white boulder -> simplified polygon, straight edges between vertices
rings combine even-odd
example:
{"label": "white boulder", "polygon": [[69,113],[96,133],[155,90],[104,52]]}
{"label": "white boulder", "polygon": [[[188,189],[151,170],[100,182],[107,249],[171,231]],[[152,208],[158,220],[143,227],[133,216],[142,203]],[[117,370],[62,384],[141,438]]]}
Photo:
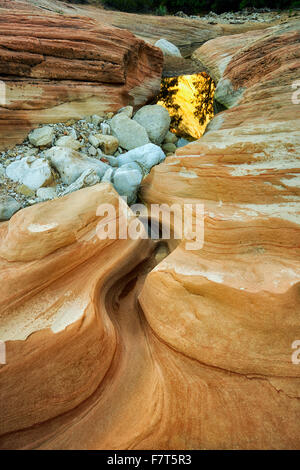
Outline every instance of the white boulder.
{"label": "white boulder", "polygon": [[78,140],[74,139],[71,135],[66,135],[68,136],[63,136],[58,139],[55,144],[56,146],[70,148],[74,150],[78,150],[81,146],[82,145]]}
{"label": "white boulder", "polygon": [[97,155],[98,154],[97,150],[94,146],[90,146],[89,148],[88,146],[88,154],[93,157]]}
{"label": "white boulder", "polygon": [[132,204],[136,199],[137,193],[141,182],[143,178],[142,172],[138,164],[133,162],[125,165],[121,167],[116,170],[113,176],[113,184],[117,192],[122,196],[127,196],[127,204]]}
{"label": "white boulder", "polygon": [[177,140],[178,142],[178,137],[173,133],[169,131],[168,131],[164,139],[163,143],[171,143],[176,144]]}
{"label": "white boulder", "polygon": [[114,173],[114,169],[113,169],[109,167],[106,171],[101,181],[102,182],[106,182],[110,183],[112,180],[113,175]]}
{"label": "white boulder", "polygon": [[47,160],[33,157],[26,157],[22,159],[12,162],[6,169],[6,173],[7,177],[26,186],[32,190],[36,190],[41,187],[47,185],[51,183],[53,179],[51,168]]}
{"label": "white boulder", "polygon": [[137,162],[142,169],[144,173],[144,175],[148,173],[154,165],[161,163],[165,159],[165,155],[162,149],[158,146],[151,143],[145,145],[132,150],[116,157],[106,157],[110,164],[113,166],[123,167],[122,166],[132,162]]}
{"label": "white boulder", "polygon": [[6,174],[4,166],[1,163],[0,165],[0,182],[3,182]]}
{"label": "white boulder", "polygon": [[100,182],[100,178],[97,174],[95,170],[91,169],[86,169],[75,182],[70,185],[62,192],[61,196],[71,193],[85,187],[94,185]]}
{"label": "white boulder", "polygon": [[57,197],[57,195],[56,191],[54,187],[42,187],[37,190],[37,197],[39,201],[44,201],[51,200]]}
{"label": "white boulder", "polygon": [[110,135],[111,133],[111,128],[109,124],[105,122],[101,122],[100,125],[100,129],[102,134],[106,135]]}
{"label": "white boulder", "polygon": [[162,50],[164,56],[178,57],[182,57],[182,56],[179,49],[172,43],[167,40],[162,38],[163,39],[159,39],[154,45]]}
{"label": "white boulder", "polygon": [[78,152],[68,148],[57,147],[53,147],[46,153],[52,164],[56,169],[59,173],[63,182],[64,183],[69,185],[78,179],[85,170],[90,169],[95,170],[96,173],[101,179],[108,167],[108,165],[101,161],[90,157],[84,156]]}

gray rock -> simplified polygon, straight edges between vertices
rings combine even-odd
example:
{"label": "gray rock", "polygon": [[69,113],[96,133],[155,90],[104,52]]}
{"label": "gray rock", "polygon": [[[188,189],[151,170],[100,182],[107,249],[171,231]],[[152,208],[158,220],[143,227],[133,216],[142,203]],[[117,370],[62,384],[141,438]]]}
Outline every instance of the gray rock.
{"label": "gray rock", "polygon": [[115,166],[122,167],[122,166],[132,162],[137,162],[140,166],[145,174],[149,173],[152,167],[162,162],[165,158],[165,154],[160,147],[151,143],[145,145],[132,150],[117,157],[112,157],[106,156],[111,166]]}
{"label": "gray rock", "polygon": [[121,114],[120,113],[124,114],[128,117],[131,118],[133,114],[133,107],[131,106],[126,106],[118,110],[117,114]]}
{"label": "gray rock", "polygon": [[127,196],[127,204],[132,204],[136,199],[138,190],[143,177],[141,170],[136,163],[130,163],[121,167],[116,170],[113,176],[113,183],[116,190],[121,196]]}
{"label": "gray rock", "polygon": [[53,147],[52,149],[48,150],[47,155],[53,165],[59,173],[63,182],[64,183],[69,185],[76,181],[81,175],[85,170],[90,169],[95,170],[100,179],[104,174],[108,167],[108,165],[101,161],[90,157],[85,156],[71,149],[58,147]]}
{"label": "gray rock", "polygon": [[122,113],[116,115],[111,119],[110,124],[112,133],[118,140],[121,147],[127,150],[130,150],[144,145],[148,143],[149,141],[148,135],[144,127],[137,122],[136,120],[132,120]]}
{"label": "gray rock", "polygon": [[95,170],[91,169],[87,169],[81,174],[79,178],[65,189],[60,195],[63,196],[88,186],[92,186],[100,182],[100,179]]}
{"label": "gray rock", "polygon": [[92,115],[91,120],[93,125],[94,124],[96,126],[97,126],[105,119],[97,115]]}
{"label": "gray rock", "polygon": [[[37,148],[29,148],[24,152],[23,156],[35,156],[39,153],[39,149]],[[21,159],[21,157],[19,156],[15,159]]]}
{"label": "gray rock", "polygon": [[74,128],[70,128],[69,133],[70,136],[74,138],[73,139],[77,140],[77,134]]}
{"label": "gray rock", "polygon": [[2,221],[9,220],[15,212],[16,213],[21,207],[21,206],[15,199],[10,196],[4,195],[0,195],[0,220]]}
{"label": "gray rock", "polygon": [[48,126],[43,126],[43,127],[33,130],[28,136],[29,141],[35,146],[38,147],[45,146],[51,144],[54,136],[54,131],[52,127]]}
{"label": "gray rock", "polygon": [[186,15],[183,11],[179,11],[173,15],[178,17],[185,18],[189,18],[187,14]]}
{"label": "gray rock", "polygon": [[163,142],[164,143],[174,143],[174,144],[178,141],[178,137],[173,133],[169,131],[168,131]]}
{"label": "gray rock", "polygon": [[92,156],[92,157],[97,155],[98,154],[97,149],[93,146],[89,146],[88,151],[89,155]]}
{"label": "gray rock", "polygon": [[101,122],[100,127],[101,133],[104,135],[110,135],[111,133],[111,128],[109,124],[105,122]]}
{"label": "gray rock", "polygon": [[74,150],[78,150],[82,145],[82,144],[71,136],[69,135],[65,136],[63,136],[58,139],[55,144],[56,146],[70,148]]}
{"label": "gray rock", "polygon": [[90,144],[91,142],[94,147],[100,147],[104,154],[112,155],[117,151],[119,144],[118,139],[114,136],[111,135],[97,134],[92,135],[92,133],[89,137]]}
{"label": "gray rock", "polygon": [[159,105],[147,105],[143,107],[135,114],[133,119],[146,129],[147,133],[149,137],[150,141],[158,145],[162,143],[169,129],[171,120],[169,113],[163,106]]}
{"label": "gray rock", "polygon": [[99,145],[98,139],[93,135],[95,134],[90,134],[88,138],[88,139],[90,143],[93,147],[97,148]]}
{"label": "gray rock", "polygon": [[37,159],[34,157],[26,157],[18,161],[11,163],[6,169],[6,173],[7,177],[26,186],[32,190],[36,190],[41,187],[51,183],[53,179],[51,168],[47,160],[43,159]]}
{"label": "gray rock", "polygon": [[112,168],[108,168],[105,173],[101,181],[102,182],[108,182],[108,183],[112,182],[112,178],[114,173],[114,170]]}
{"label": "gray rock", "polygon": [[111,156],[105,155],[105,159],[108,161],[110,166],[113,167],[117,167],[122,166],[118,164],[118,157],[121,155],[115,156]]}
{"label": "gray rock", "polygon": [[5,170],[5,169],[1,163],[0,165],[0,182],[3,182],[5,178],[6,173]]}
{"label": "gray rock", "polygon": [[162,145],[162,150],[163,148],[164,152],[169,153],[173,153],[175,152],[177,148],[175,144],[173,143],[166,143]]}
{"label": "gray rock", "polygon": [[44,201],[51,200],[57,197],[57,195],[56,191],[54,187],[42,187],[37,190],[37,197],[39,201]]}
{"label": "gray rock", "polygon": [[182,56],[179,49],[172,43],[167,40],[162,38],[163,39],[159,39],[154,45],[162,50],[164,56],[178,57],[182,57]]}

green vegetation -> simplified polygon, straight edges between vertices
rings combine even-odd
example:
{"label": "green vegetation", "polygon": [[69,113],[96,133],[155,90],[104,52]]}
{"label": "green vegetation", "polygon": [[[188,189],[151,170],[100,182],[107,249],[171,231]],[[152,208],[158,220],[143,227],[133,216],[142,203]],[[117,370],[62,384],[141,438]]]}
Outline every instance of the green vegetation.
{"label": "green vegetation", "polygon": [[212,118],[214,113],[213,106],[213,100],[215,85],[211,77],[204,72],[198,74],[167,78],[162,79],[160,92],[157,98],[157,103],[162,105],[168,110],[171,117],[171,124],[170,129],[179,135],[183,136],[190,135],[198,139],[202,134],[208,121]]}
{"label": "green vegetation", "polygon": [[215,86],[212,78],[205,73],[201,73],[204,80],[200,81],[198,77],[196,76],[193,82],[196,90],[195,97],[195,105],[194,116],[198,119],[200,124],[204,125],[207,119],[207,116],[213,116],[213,98]]}
{"label": "green vegetation", "polygon": [[180,107],[175,101],[175,98],[178,91],[179,80],[178,77],[174,77],[170,78],[166,78],[162,79],[160,92],[157,98],[157,102],[161,102],[162,105],[167,108],[170,113],[171,117],[171,129],[177,129],[182,121],[182,117],[179,113]]}
{"label": "green vegetation", "polygon": [[196,13],[212,11],[219,13],[226,11],[235,11],[240,10],[246,7],[252,7],[259,8],[268,7],[274,9],[287,9],[300,7],[300,0],[214,0],[70,0],[85,3],[100,3],[112,8],[123,11],[134,12],[154,12],[159,15],[164,15],[169,12],[173,13],[177,11],[181,10],[188,14],[196,14]]}

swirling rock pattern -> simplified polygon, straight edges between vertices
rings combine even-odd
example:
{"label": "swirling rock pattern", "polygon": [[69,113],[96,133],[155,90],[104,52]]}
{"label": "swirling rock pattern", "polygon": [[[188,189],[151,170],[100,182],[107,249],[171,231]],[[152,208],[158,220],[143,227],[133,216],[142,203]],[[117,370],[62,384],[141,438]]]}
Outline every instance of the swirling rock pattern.
{"label": "swirling rock pattern", "polygon": [[74,449],[294,449],[300,446],[300,365],[291,363],[292,341],[300,339],[299,316],[299,164],[299,108],[291,102],[291,84],[297,77],[299,62],[299,25],[293,22],[263,31],[210,40],[195,53],[212,72],[217,82],[217,97],[228,109],[215,117],[201,140],[178,150],[177,154],[153,169],[144,181],[141,196],[148,203],[204,203],[205,242],[201,251],[188,251],[184,239],[162,262],[151,240],[101,240],[97,237],[98,207],[103,203],[115,206],[118,225],[123,215],[116,192],[107,184],[99,184],[58,199],[24,209],[0,225],[0,338],[6,342],[7,364],[0,366],[0,448]]}
{"label": "swirling rock pattern", "polygon": [[[186,251],[184,242],[148,275],[140,299],[146,319],[159,338],[179,353],[196,361],[206,370],[204,401],[201,414],[202,434],[198,441],[200,447],[271,448],[299,448],[300,368],[291,359],[293,341],[300,338],[299,316],[300,312],[299,284],[300,276],[299,249],[300,244],[299,215],[299,154],[300,134],[299,105],[292,103],[292,85],[299,76],[299,23],[290,23],[264,31],[215,39],[206,43],[194,53],[209,69],[217,81],[216,99],[228,108],[213,119],[202,139],[181,149],[152,171],[143,184],[142,198],[149,203],[176,203],[198,202],[204,204],[204,245],[201,251]],[[216,416],[222,401],[224,414],[211,431],[206,406],[213,407],[208,414]],[[210,394],[210,378],[223,374],[219,384],[213,386],[214,399]]]}
{"label": "swirling rock pattern", "polygon": [[137,106],[145,103],[159,91],[163,60],[161,51],[139,39],[128,31],[98,23],[90,18],[61,15],[33,14],[4,10],[0,17],[1,36],[0,41],[0,78],[6,85],[5,100],[1,93],[0,112],[0,149],[22,141],[30,129],[42,123],[61,122],[116,110],[125,105],[130,104]]}

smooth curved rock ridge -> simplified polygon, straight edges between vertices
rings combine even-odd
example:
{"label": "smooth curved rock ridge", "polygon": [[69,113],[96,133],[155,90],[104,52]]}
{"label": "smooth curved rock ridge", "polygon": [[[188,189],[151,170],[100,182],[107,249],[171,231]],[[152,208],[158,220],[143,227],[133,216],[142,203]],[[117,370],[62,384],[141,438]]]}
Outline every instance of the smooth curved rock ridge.
{"label": "smooth curved rock ridge", "polygon": [[[149,251],[149,240],[102,240],[97,236],[103,213],[97,215],[100,204],[110,204],[115,208],[117,228],[128,208],[124,205],[119,206],[120,198],[109,184],[99,184],[71,194],[60,199],[32,206],[19,212],[8,222],[2,223],[0,239],[1,249],[0,265],[1,279],[1,325],[0,336],[6,345],[7,365],[0,365],[1,435],[28,428],[62,414],[74,408],[94,393],[108,371],[116,350],[117,332],[107,314],[105,306],[105,293],[114,279],[123,275],[145,257]],[[134,217],[129,213],[129,221]],[[18,434],[14,441],[16,446]]]}
{"label": "smooth curved rock ridge", "polygon": [[[128,104],[138,106],[145,103],[159,91],[163,60],[162,52],[141,40],[128,31],[98,23],[90,18],[62,15],[31,14],[5,10],[0,17],[1,34],[0,45],[0,78],[5,84],[5,97],[1,87],[0,120],[0,149],[21,142],[31,129],[42,123],[62,122],[71,119],[79,119],[85,116],[114,111]],[[10,28],[14,25],[13,34]]]}
{"label": "smooth curved rock ridge", "polygon": [[154,168],[144,181],[141,197],[148,203],[205,203],[205,236],[203,249],[189,252],[183,239],[172,253],[155,266],[158,257],[152,255],[153,243],[140,237],[136,239],[99,240],[97,233],[99,204],[116,206],[116,222],[120,224],[119,197],[109,184],[99,184],[58,199],[23,209],[6,222],[0,224],[0,337],[7,347],[7,364],[0,366],[0,449],[298,449],[300,442],[300,365],[292,363],[292,342],[300,338],[299,321],[299,193],[298,182],[299,109],[291,101],[291,83],[297,79],[298,54],[296,30],[300,27],[291,23],[252,36],[210,41],[197,51],[201,60],[216,70],[228,52],[231,56],[217,80],[221,98],[224,87],[231,89],[235,99],[227,102],[228,110],[216,116],[200,141],[177,150],[177,154]]}

